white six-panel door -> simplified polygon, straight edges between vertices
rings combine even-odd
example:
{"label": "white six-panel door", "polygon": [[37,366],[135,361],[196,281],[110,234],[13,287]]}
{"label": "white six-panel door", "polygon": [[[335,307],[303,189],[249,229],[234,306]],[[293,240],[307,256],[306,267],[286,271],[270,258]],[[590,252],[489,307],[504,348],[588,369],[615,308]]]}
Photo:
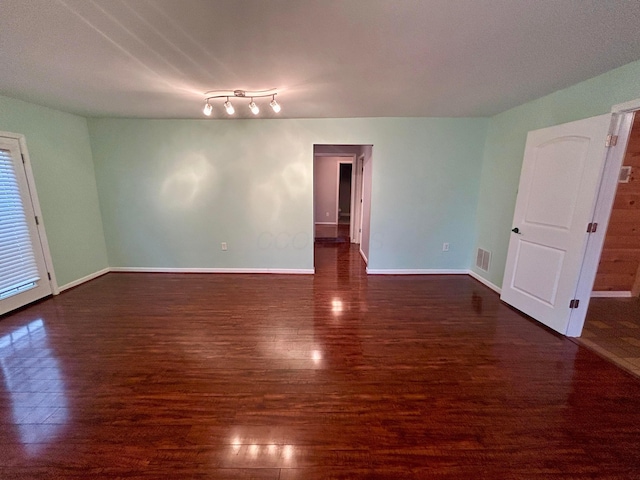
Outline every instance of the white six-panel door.
{"label": "white six-panel door", "polygon": [[588,235],[587,228],[592,219],[606,156],[606,141],[611,115],[600,116],[530,132],[527,139],[501,295],[502,300],[562,334],[566,334],[572,305],[583,261]]}

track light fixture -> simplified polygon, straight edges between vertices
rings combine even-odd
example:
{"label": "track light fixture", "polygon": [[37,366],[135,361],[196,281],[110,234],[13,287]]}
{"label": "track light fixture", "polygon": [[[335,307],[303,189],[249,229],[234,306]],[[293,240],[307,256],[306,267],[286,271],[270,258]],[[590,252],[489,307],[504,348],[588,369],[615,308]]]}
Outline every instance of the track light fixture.
{"label": "track light fixture", "polygon": [[272,102],[271,100],[270,105],[275,113],[279,113],[281,109],[281,106],[279,105],[275,99],[275,93],[272,97]]}
{"label": "track light fixture", "polygon": [[232,115],[235,113],[235,110],[233,106],[227,96],[227,100],[224,104],[225,109],[227,113],[227,114]]}
{"label": "track light fixture", "polygon": [[203,112],[206,116],[211,116],[212,112],[212,107],[208,99],[207,99]]}
{"label": "track light fixture", "polygon": [[251,100],[249,104],[249,107],[251,111],[254,115],[257,115],[259,113],[259,109],[258,107],[253,100],[253,98],[251,98]]}
{"label": "track light fixture", "polygon": [[270,90],[264,91],[247,91],[243,90],[223,91],[211,91],[205,93],[205,104],[203,112],[206,116],[211,116],[213,111],[213,107],[210,101],[219,98],[227,98],[223,105],[228,115],[232,115],[235,113],[235,109],[228,97],[245,98],[250,98],[250,101],[248,105],[250,110],[254,115],[258,115],[260,111],[258,105],[254,102],[254,98],[258,98],[273,97],[269,104],[275,113],[279,113],[281,111],[281,107],[275,99],[275,96],[279,93],[274,89]]}

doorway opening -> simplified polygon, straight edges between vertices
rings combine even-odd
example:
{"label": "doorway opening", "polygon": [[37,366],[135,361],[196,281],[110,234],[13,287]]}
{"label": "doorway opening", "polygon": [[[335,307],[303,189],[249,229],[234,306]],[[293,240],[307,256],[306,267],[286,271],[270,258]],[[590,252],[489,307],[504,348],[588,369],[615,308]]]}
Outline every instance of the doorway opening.
{"label": "doorway opening", "polygon": [[627,298],[640,296],[640,115],[635,114],[620,173],[618,178],[617,187],[594,285],[592,297]]}
{"label": "doorway opening", "polygon": [[352,179],[353,163],[339,162],[338,197],[338,203],[337,201],[338,210],[337,214],[338,218],[338,225],[350,225],[352,194]]}
{"label": "doorway opening", "polygon": [[[528,132],[519,191],[527,201],[517,202],[509,251],[501,295],[502,299],[540,322],[569,337],[583,337],[575,340],[633,373],[640,376],[640,305],[636,285],[640,261],[636,247],[640,243],[633,233],[640,230],[640,192],[634,191],[640,160],[639,130],[633,128],[640,105],[640,99],[612,107],[612,113]],[[574,157],[572,164],[579,171],[588,173],[589,182],[582,184],[586,176],[571,175],[560,179],[570,169],[558,171],[559,175],[547,175],[560,163],[549,160],[558,159],[567,163]],[[568,241],[560,244],[563,235],[547,236],[550,245],[561,244],[554,249],[531,247],[543,232],[575,232]],[[537,311],[533,294],[521,301],[525,290],[549,295],[534,297],[541,299],[553,297],[553,301],[547,301],[548,312],[542,312],[543,304]],[[615,284],[604,286],[604,279],[619,281],[620,275],[622,271],[629,281],[624,287],[624,295],[615,295]],[[565,138],[578,139],[586,146],[577,154],[567,155],[578,143],[560,148]],[[547,266],[557,267],[556,285],[542,277],[549,274]],[[615,238],[611,239],[614,253],[605,248],[605,234],[608,230]],[[552,256],[555,263],[545,260],[544,255],[556,253],[565,245],[567,254]],[[602,339],[615,342],[608,351],[597,340],[598,335]],[[510,247],[520,243],[526,245],[519,252]],[[576,205],[561,218],[562,209]],[[540,145],[550,150],[541,153]],[[602,296],[611,295],[615,298],[594,298]],[[570,192],[574,201],[566,201]],[[617,325],[606,324],[608,320],[615,321]],[[579,183],[581,188],[568,188]],[[535,162],[543,162],[539,170]],[[596,334],[591,327],[600,329]]]}
{"label": "doorway opening", "polygon": [[314,243],[315,247],[335,247],[339,245],[347,246],[359,253],[366,265],[368,261],[371,200],[372,145],[314,145],[313,205]]}
{"label": "doorway opening", "polygon": [[640,377],[640,115],[635,111],[628,139],[617,181],[613,203],[605,235],[588,311],[581,337],[576,341],[636,375]]}

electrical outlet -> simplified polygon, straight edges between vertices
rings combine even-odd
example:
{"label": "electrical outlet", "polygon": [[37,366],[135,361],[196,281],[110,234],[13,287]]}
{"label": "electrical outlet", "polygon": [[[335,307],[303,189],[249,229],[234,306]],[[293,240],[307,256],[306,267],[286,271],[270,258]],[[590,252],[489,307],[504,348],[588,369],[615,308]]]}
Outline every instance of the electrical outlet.
{"label": "electrical outlet", "polygon": [[329,217],[329,212],[326,212],[326,215],[324,216]]}
{"label": "electrical outlet", "polygon": [[448,243],[443,243],[442,250],[444,252],[450,251],[449,250],[450,244]]}
{"label": "electrical outlet", "polygon": [[227,251],[227,242],[222,242],[221,245],[221,250],[223,251]]}

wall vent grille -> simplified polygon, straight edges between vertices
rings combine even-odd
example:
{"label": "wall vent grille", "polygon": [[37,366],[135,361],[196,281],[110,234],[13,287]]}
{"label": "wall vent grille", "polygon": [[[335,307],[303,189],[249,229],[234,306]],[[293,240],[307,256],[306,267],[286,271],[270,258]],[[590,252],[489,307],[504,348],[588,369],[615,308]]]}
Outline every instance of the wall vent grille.
{"label": "wall vent grille", "polygon": [[476,263],[476,267],[486,272],[488,272],[489,269],[491,253],[490,252],[480,248],[478,248],[477,251]]}

